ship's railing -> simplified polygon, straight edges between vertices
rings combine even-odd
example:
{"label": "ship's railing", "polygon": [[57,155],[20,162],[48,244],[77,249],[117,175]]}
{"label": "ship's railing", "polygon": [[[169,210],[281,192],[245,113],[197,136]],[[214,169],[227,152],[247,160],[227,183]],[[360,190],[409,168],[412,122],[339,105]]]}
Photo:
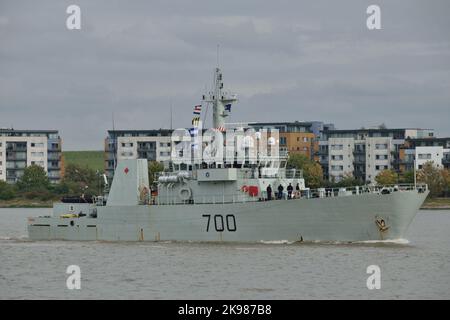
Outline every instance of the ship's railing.
{"label": "ship's railing", "polygon": [[256,168],[243,170],[238,171],[238,179],[248,179],[269,178],[293,179],[303,179],[303,171],[296,169],[272,168]]}
{"label": "ship's railing", "polygon": [[[320,198],[337,197],[359,195],[370,193],[383,194],[389,194],[395,192],[411,191],[416,190],[420,193],[422,193],[428,190],[428,186],[425,184],[398,184],[394,185],[366,185],[350,187],[330,188],[307,189],[299,191],[293,191],[290,196],[291,199],[306,198]],[[277,191],[272,195],[272,199],[284,200],[289,199],[289,194],[285,189],[280,196]],[[266,191],[262,191],[261,197],[264,201],[268,199]]]}
{"label": "ship's railing", "polygon": [[151,204],[160,205],[167,205],[190,204],[221,204],[234,203],[255,202],[261,200],[257,197],[251,197],[246,194],[242,193],[243,194],[219,194],[197,195],[193,195],[191,199],[185,200],[180,199],[178,196],[171,196],[161,195],[153,198],[150,201]]}
{"label": "ship's railing", "polygon": [[387,185],[379,186],[367,185],[351,187],[333,188],[329,188],[307,189],[299,191],[294,191],[290,194],[285,190],[280,194],[276,191],[271,195],[271,199],[268,199],[267,191],[261,191],[258,196],[252,197],[245,193],[239,194],[219,194],[197,195],[193,195],[191,199],[187,200],[182,200],[177,196],[160,195],[150,199],[149,203],[155,205],[168,205],[191,204],[220,204],[239,203],[278,200],[301,199],[326,198],[332,197],[353,196],[361,195],[369,193],[384,194],[389,194],[395,192],[400,192],[417,190],[420,193],[426,192],[429,187],[425,184],[399,184],[395,185]]}

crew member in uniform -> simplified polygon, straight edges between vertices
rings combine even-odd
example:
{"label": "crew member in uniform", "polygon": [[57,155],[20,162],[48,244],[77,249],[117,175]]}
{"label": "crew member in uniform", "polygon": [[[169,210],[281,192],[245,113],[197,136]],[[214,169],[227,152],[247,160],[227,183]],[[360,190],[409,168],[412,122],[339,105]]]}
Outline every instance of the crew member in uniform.
{"label": "crew member in uniform", "polygon": [[280,184],[278,188],[278,199],[282,199],[283,194],[283,190],[284,190],[283,186]]}
{"label": "crew member in uniform", "polygon": [[269,184],[266,190],[267,192],[267,197],[268,201],[273,200],[271,199],[272,197],[272,189],[270,184]]}
{"label": "crew member in uniform", "polygon": [[300,198],[300,187],[298,182],[296,185],[296,197],[299,198]]}
{"label": "crew member in uniform", "polygon": [[292,199],[293,186],[291,184],[290,182],[287,188],[288,195],[288,199]]}

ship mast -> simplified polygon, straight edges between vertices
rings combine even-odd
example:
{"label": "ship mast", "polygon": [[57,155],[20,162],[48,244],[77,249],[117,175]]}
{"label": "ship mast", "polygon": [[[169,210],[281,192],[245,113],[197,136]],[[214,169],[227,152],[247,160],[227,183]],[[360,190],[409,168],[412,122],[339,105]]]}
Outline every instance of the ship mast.
{"label": "ship mast", "polygon": [[208,93],[208,95],[204,97],[204,101],[212,104],[213,108],[213,128],[221,131],[225,131],[225,118],[228,116],[229,112],[225,110],[225,106],[233,103],[237,101],[237,98],[235,94],[230,94],[223,91],[223,78],[222,73],[219,67],[216,66],[214,76],[214,91]]}

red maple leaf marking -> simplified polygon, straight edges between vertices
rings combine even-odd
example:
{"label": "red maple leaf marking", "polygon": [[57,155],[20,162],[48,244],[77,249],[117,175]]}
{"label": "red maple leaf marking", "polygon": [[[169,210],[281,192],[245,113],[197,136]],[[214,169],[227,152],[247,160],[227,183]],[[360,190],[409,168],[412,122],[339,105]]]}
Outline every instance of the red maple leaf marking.
{"label": "red maple leaf marking", "polygon": [[127,174],[128,174],[129,170],[127,167],[124,169],[124,173]]}

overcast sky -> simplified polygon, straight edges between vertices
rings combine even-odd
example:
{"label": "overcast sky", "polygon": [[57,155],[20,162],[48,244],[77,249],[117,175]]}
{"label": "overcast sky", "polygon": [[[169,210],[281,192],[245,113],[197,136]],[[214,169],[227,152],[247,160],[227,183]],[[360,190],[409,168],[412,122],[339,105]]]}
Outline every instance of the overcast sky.
{"label": "overcast sky", "polygon": [[[216,60],[216,45],[220,44],[220,64],[224,72],[225,86],[239,95],[239,103],[234,106],[228,122],[315,120],[331,122],[341,129],[368,127],[384,123],[389,127],[413,127],[434,128],[438,136],[450,136],[450,0],[412,1],[370,1],[226,0],[96,1],[92,0],[44,1],[0,0],[0,127],[13,127],[17,129],[58,129],[63,137],[63,150],[102,150],[106,130],[111,129],[113,112],[116,129],[154,129],[170,127],[170,106],[172,102],[175,127],[189,127],[194,105],[199,103],[205,87],[211,83]],[[381,6],[382,30],[368,30],[366,26],[366,9],[371,3]],[[66,7],[74,3],[81,7],[81,30],[66,29]]]}

